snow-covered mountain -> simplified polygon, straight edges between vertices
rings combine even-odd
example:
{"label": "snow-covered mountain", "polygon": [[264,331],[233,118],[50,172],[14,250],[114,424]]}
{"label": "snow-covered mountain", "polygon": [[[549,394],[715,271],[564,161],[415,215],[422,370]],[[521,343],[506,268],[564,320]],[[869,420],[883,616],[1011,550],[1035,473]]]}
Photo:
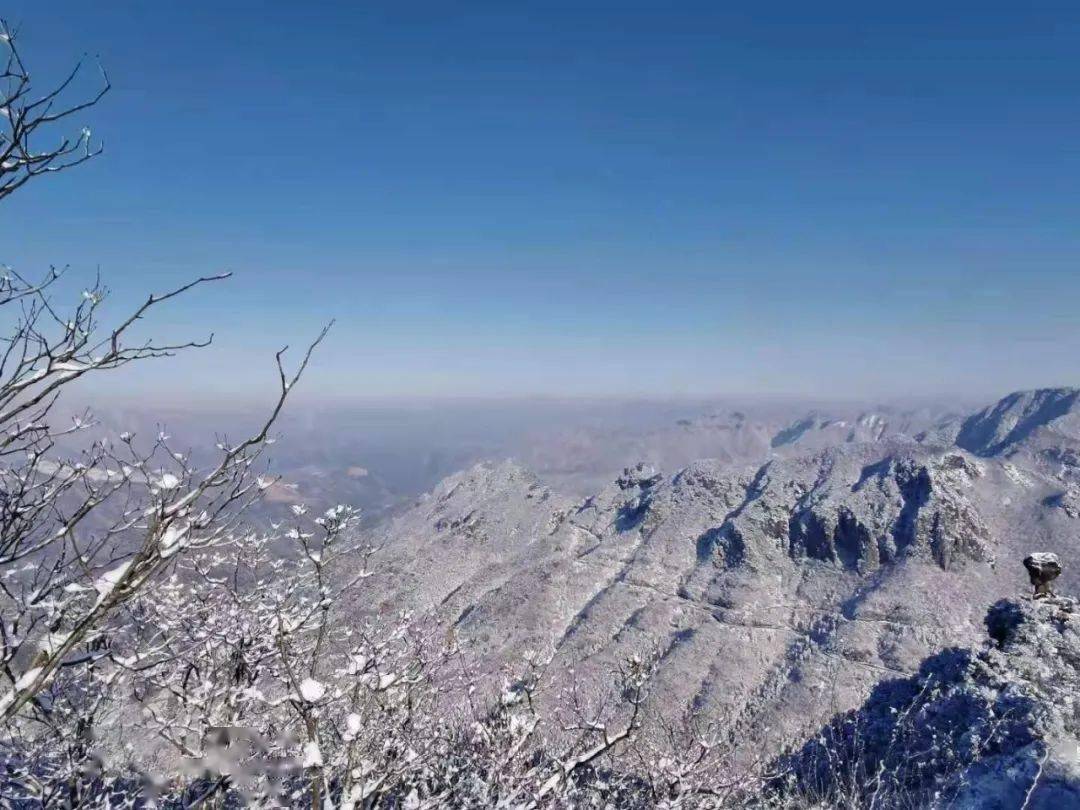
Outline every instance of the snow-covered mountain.
{"label": "snow-covered mountain", "polygon": [[992,456],[1016,450],[1022,442],[1028,447],[1054,448],[1061,444],[1080,441],[1080,388],[1056,388],[1014,393],[966,419],[962,424],[956,439],[957,445],[977,455]]}
{"label": "snow-covered mountain", "polygon": [[752,434],[763,460],[701,460],[666,473],[640,463],[585,498],[561,493],[515,462],[483,463],[450,477],[377,531],[376,571],[356,614],[406,607],[427,615],[457,638],[476,667],[493,675],[531,650],[549,657],[547,699],[558,703],[563,687],[601,682],[628,655],[654,655],[659,663],[650,700],[666,713],[698,712],[767,747],[796,739],[810,726],[861,703],[882,678],[910,674],[924,658],[952,644],[974,644],[985,634],[983,619],[990,604],[1027,588],[1020,560],[1032,550],[1057,552],[1066,563],[1059,589],[1074,593],[1080,583],[1080,566],[1068,565],[1080,549],[1080,511],[1080,446],[1076,391],[1064,389],[1014,395],[968,418],[938,411],[912,415],[857,414],[850,420],[819,416],[769,432],[747,418],[727,415],[676,426],[691,433]]}

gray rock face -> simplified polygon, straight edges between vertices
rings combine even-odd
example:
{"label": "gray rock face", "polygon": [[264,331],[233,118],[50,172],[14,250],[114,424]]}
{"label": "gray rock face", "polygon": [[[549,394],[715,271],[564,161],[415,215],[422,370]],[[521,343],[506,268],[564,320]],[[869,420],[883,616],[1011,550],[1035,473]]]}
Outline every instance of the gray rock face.
{"label": "gray rock face", "polygon": [[792,504],[788,532],[788,552],[794,557],[809,556],[867,573],[908,553],[932,558],[943,569],[970,560],[991,562],[994,558],[989,530],[962,491],[981,475],[979,467],[959,453],[947,454],[924,462],[915,456],[888,456],[863,468],[852,486],[837,487],[834,475],[815,481],[812,489]]}
{"label": "gray rock face", "polygon": [[849,785],[857,785],[858,799],[878,807],[1024,808],[1050,810],[1080,806],[1080,607],[1073,599],[1053,598],[1036,602],[1001,600],[985,616],[990,640],[981,651],[949,649],[928,658],[910,678],[882,681],[859,709],[838,716],[799,751],[779,764],[791,773],[780,791],[806,797],[832,807]]}

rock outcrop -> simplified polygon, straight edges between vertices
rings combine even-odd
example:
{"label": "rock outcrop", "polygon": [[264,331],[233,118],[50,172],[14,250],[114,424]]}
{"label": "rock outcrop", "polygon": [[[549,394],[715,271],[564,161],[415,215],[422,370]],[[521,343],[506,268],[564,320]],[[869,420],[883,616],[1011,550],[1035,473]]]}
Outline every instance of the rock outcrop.
{"label": "rock outcrop", "polygon": [[1050,585],[1061,573],[1062,569],[1057,555],[1049,552],[1039,552],[1024,558],[1023,564],[1029,573],[1029,577],[1034,588],[1034,597],[1046,596],[1051,594]]}
{"label": "rock outcrop", "polygon": [[[853,484],[835,466],[848,464],[853,454],[832,452],[822,458],[823,476],[783,507],[790,512],[786,535],[787,552],[794,558],[809,557],[866,573],[908,554],[934,560],[943,570],[971,561],[993,561],[992,535],[964,491],[982,474],[978,466],[958,452],[934,457],[903,454],[891,455],[861,468]],[[758,502],[774,497],[784,503],[786,487],[764,487]],[[769,482],[790,480],[782,475],[769,475]]]}

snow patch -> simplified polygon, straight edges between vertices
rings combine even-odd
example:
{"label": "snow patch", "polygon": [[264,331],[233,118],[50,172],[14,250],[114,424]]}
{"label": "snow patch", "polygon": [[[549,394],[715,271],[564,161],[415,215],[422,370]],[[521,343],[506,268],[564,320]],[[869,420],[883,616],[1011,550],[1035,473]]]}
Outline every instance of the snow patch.
{"label": "snow patch", "polygon": [[323,762],[319,746],[316,741],[310,741],[304,745],[302,767],[306,768],[323,767]]}
{"label": "snow patch", "polygon": [[305,678],[300,685],[300,692],[301,696],[305,701],[313,703],[322,699],[326,693],[326,688],[324,684],[312,678]]}

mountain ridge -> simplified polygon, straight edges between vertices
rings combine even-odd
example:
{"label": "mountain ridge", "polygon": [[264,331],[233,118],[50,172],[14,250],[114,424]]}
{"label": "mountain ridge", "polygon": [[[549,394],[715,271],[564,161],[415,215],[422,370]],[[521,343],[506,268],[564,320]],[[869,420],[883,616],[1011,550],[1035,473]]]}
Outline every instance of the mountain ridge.
{"label": "mountain ridge", "polygon": [[1080,418],[1077,414],[1077,404],[1080,399],[1080,389],[1063,387],[1014,392],[982,410],[968,417],[962,424],[955,441],[958,446],[980,456],[992,456],[1003,452],[1040,430],[1048,428],[1055,422],[1071,421],[1072,437],[1080,436]]}

